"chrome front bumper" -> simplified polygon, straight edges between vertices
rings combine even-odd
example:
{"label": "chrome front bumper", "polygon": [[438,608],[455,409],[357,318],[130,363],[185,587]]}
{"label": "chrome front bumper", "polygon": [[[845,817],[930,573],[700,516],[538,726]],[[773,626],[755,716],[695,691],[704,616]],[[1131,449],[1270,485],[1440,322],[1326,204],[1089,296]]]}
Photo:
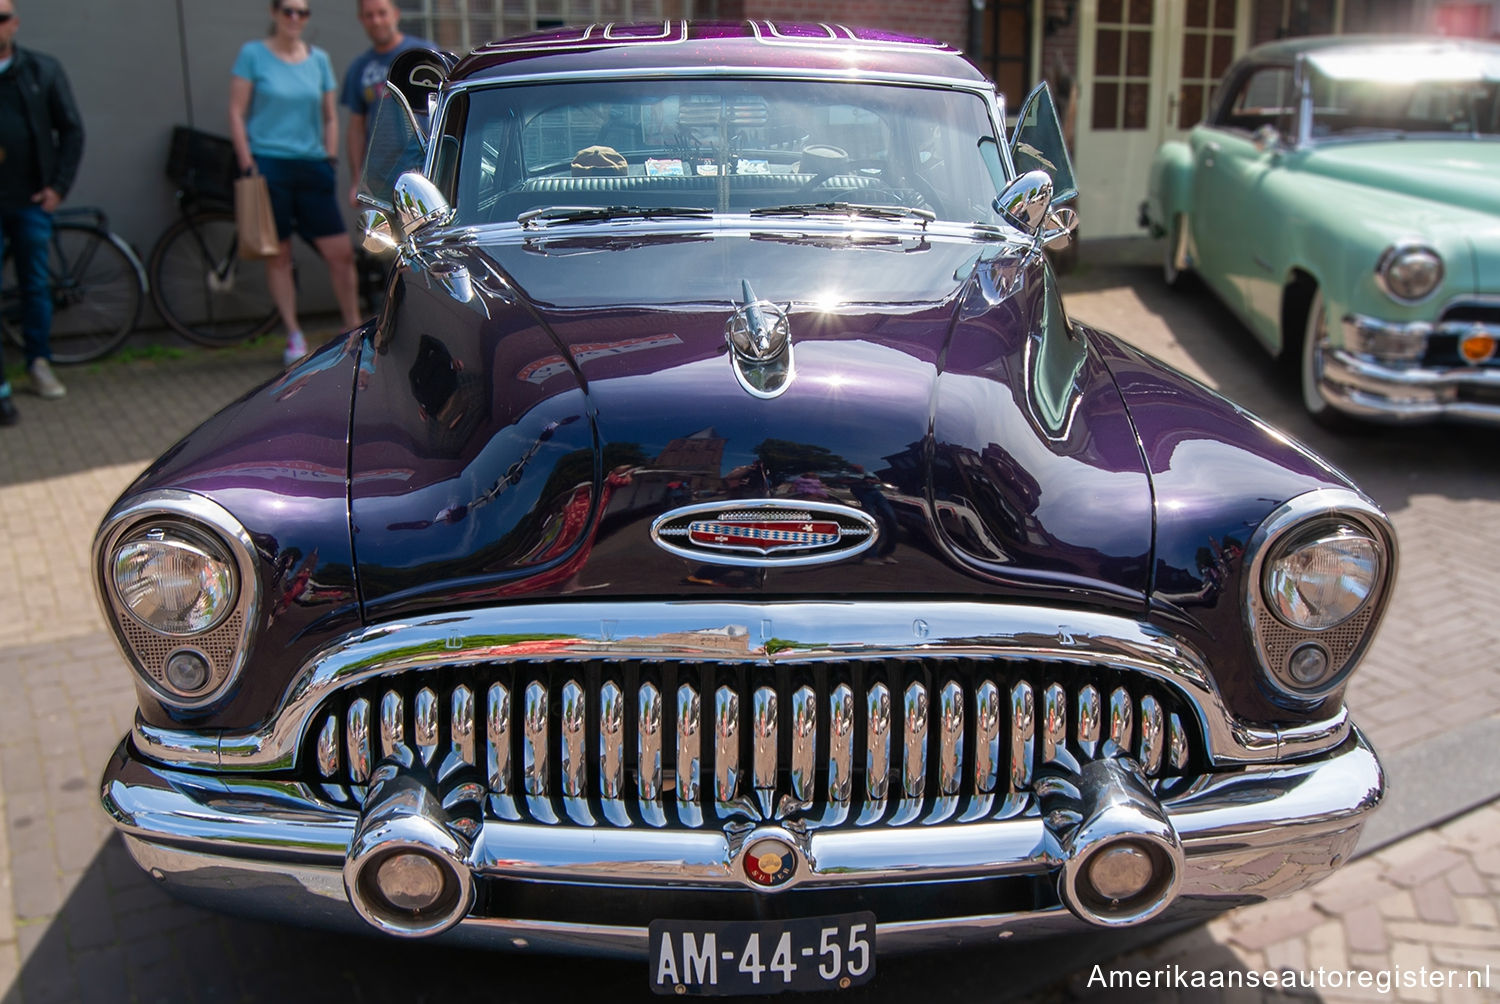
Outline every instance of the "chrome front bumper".
{"label": "chrome front bumper", "polygon": [[[139,757],[128,738],[111,759],[102,782],[102,801],[139,865],[180,898],[228,912],[324,927],[369,931],[349,902],[341,872],[360,818],[357,810],[331,807],[304,784],[168,769]],[[1299,763],[1243,766],[1202,776],[1161,802],[1181,841],[1184,863],[1178,895],[1166,916],[1184,918],[1283,895],[1320,879],[1352,854],[1365,817],[1383,795],[1382,769],[1363,736],[1354,729],[1348,741],[1328,754]],[[520,882],[562,892],[636,887],[646,893],[748,893],[732,865],[747,836],[714,831],[587,828],[510,823],[487,819],[468,860],[476,881]],[[805,835],[806,873],[790,891],[773,894],[793,903],[807,889],[823,898],[843,891],[877,904],[882,896],[898,898],[915,884],[1052,876],[1063,864],[1063,851],[1035,809],[1007,820],[946,825],[813,830]],[[470,915],[439,938],[448,943],[630,956],[647,954],[647,919],[638,924],[592,923],[536,917]],[[1060,904],[1022,912],[1006,911],[883,922],[876,933],[881,951],[917,950],[999,937],[1034,937],[1087,928]]]}
{"label": "chrome front bumper", "polygon": [[[1393,366],[1372,357],[1325,345],[1322,355],[1319,390],[1326,401],[1340,411],[1365,420],[1399,424],[1448,420],[1500,425],[1500,369],[1463,366],[1438,369]],[[1346,344],[1350,339],[1349,330],[1356,326],[1366,333],[1382,334],[1385,329],[1397,334],[1412,325],[1387,325],[1369,318],[1351,317],[1344,320]],[[1427,332],[1437,332],[1442,326],[1418,325]]]}

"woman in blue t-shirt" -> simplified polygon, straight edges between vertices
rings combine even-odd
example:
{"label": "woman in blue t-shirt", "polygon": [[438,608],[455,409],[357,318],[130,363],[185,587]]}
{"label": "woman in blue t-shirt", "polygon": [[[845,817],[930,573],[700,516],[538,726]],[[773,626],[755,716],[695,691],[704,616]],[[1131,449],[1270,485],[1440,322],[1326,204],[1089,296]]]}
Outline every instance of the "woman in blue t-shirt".
{"label": "woman in blue t-shirt", "polygon": [[352,249],[336,194],[338,135],[334,77],[326,51],[306,43],[301,37],[311,12],[307,0],[272,0],[272,30],[267,38],[244,43],[232,70],[229,107],[231,134],[242,173],[259,172],[267,181],[280,244],[279,256],[267,261],[268,285],[288,335],[284,361],[288,366],[306,354],[307,346],[297,318],[291,242],[294,231],[315,246],[328,264],[332,286],[347,329],[359,325],[356,277]]}

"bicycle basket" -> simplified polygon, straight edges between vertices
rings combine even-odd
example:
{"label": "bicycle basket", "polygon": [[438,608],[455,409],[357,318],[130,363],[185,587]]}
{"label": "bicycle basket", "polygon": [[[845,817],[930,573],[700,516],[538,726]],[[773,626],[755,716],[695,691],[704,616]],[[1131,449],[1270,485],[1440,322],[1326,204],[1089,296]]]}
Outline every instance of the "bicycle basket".
{"label": "bicycle basket", "polygon": [[228,138],[183,126],[173,128],[166,174],[184,192],[203,199],[233,204],[233,183],[237,173],[237,160],[232,143]]}

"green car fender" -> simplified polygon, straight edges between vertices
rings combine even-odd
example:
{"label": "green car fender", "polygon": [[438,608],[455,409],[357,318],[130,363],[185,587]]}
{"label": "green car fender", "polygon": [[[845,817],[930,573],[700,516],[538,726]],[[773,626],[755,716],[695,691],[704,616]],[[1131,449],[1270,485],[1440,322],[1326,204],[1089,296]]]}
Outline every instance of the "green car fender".
{"label": "green car fender", "polygon": [[1163,144],[1156,153],[1150,170],[1147,200],[1143,206],[1141,225],[1149,229],[1152,236],[1164,236],[1168,231],[1171,221],[1179,214],[1188,212],[1191,205],[1193,161],[1191,149],[1186,142],[1174,141]]}

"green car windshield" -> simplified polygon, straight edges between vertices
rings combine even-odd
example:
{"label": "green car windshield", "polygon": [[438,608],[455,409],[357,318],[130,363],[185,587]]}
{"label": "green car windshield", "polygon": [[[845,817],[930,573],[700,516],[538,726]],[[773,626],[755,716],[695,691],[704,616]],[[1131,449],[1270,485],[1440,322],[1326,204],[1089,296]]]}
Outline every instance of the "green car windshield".
{"label": "green car windshield", "polygon": [[987,103],[975,94],[947,89],[872,84],[761,79],[641,79],[538,84],[470,89],[460,114],[449,116],[439,143],[457,150],[439,184],[451,193],[459,224],[519,222],[537,225],[634,215],[659,216],[687,213],[819,214],[851,211],[861,217],[998,224],[992,200],[1005,184]]}
{"label": "green car windshield", "polygon": [[1433,53],[1430,59],[1408,53],[1399,59],[1385,57],[1380,51],[1353,51],[1321,53],[1309,60],[1313,108],[1311,138],[1371,136],[1381,134],[1433,134],[1487,137],[1500,137],[1500,66],[1492,59],[1466,59],[1464,54]]}

